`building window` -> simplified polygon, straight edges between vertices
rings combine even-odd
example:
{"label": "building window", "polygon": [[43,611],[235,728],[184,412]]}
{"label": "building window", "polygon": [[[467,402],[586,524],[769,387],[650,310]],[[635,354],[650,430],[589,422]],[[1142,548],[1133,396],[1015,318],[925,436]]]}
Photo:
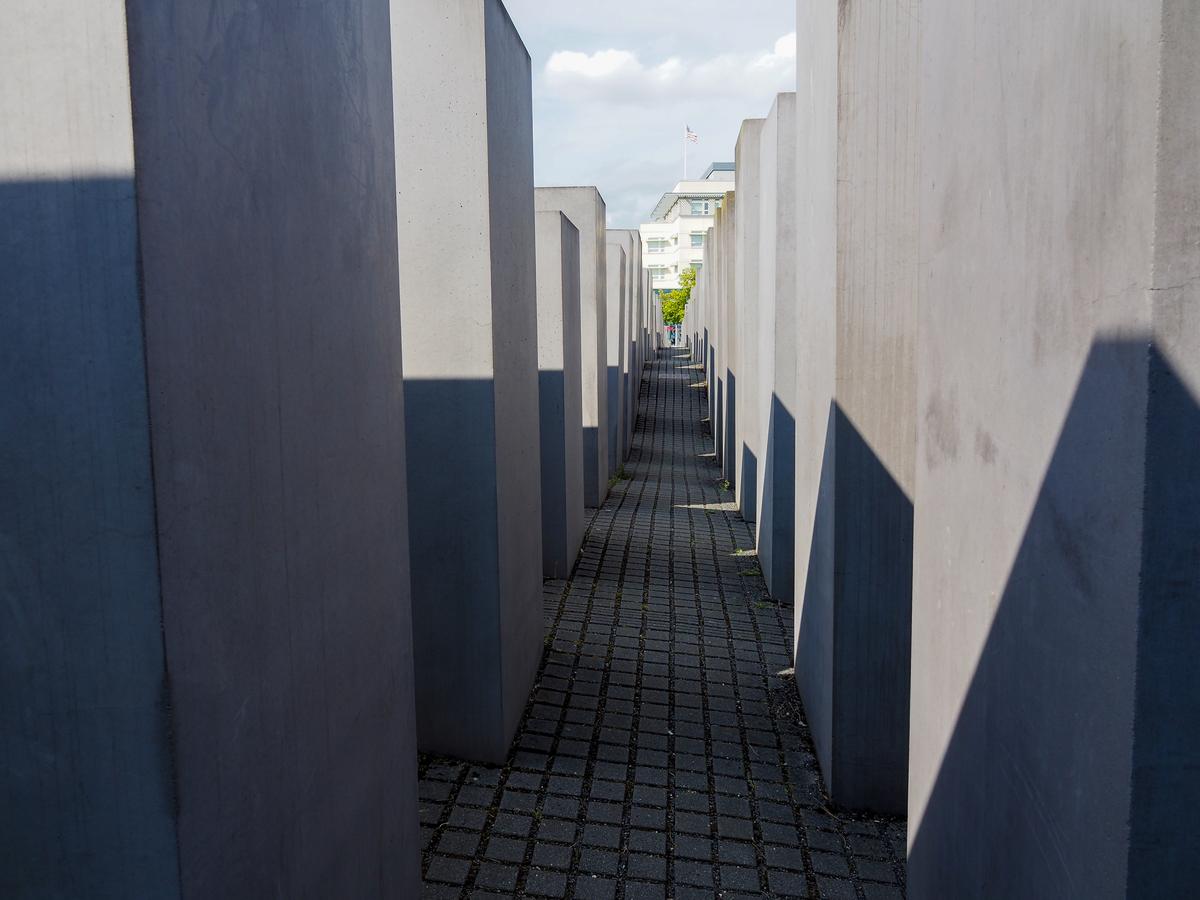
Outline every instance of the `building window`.
{"label": "building window", "polygon": [[698,261],[693,263],[691,267],[698,273],[703,270],[703,263]]}
{"label": "building window", "polygon": [[690,235],[691,242],[690,246],[693,248],[703,248],[704,244],[705,236],[704,232],[692,232]]}
{"label": "building window", "polygon": [[667,252],[669,248],[669,242],[665,239],[652,239],[647,242],[648,253],[660,253]]}
{"label": "building window", "polygon": [[712,210],[712,205],[710,200],[696,199],[690,200],[691,215],[710,215]]}

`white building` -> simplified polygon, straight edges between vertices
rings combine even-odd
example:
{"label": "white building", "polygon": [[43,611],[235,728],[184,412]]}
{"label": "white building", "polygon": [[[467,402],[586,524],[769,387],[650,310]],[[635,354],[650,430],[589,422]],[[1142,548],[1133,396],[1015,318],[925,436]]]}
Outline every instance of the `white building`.
{"label": "white building", "polygon": [[713,225],[713,215],[725,193],[734,189],[734,163],[713,163],[699,180],[689,180],[678,183],[672,191],[664,194],[652,213],[650,222],[639,226],[643,248],[643,265],[650,271],[655,295],[679,288],[679,274],[688,268],[702,269],[705,236],[707,229]]}

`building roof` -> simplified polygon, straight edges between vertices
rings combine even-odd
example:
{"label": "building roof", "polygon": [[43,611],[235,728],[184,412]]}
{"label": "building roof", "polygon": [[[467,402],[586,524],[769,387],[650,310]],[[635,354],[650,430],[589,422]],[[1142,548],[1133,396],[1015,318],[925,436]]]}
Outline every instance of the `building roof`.
{"label": "building roof", "polygon": [[[735,171],[735,163],[731,162],[715,162],[710,165],[701,178],[700,180],[733,181],[733,174]],[[729,178],[724,177],[724,173],[729,173]]]}
{"label": "building roof", "polygon": [[650,222],[663,221],[677,201],[682,198],[712,199],[721,198],[731,187],[734,181],[735,164],[731,162],[716,162],[711,164],[700,179],[677,182],[674,190],[664,194],[650,215]]}

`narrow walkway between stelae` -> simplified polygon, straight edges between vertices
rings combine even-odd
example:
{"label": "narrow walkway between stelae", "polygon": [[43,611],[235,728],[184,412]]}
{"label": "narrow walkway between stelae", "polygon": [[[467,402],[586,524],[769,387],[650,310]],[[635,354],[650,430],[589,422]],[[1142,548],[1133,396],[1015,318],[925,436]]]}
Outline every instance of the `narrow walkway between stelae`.
{"label": "narrow walkway between stelae", "polygon": [[506,765],[496,768],[423,757],[420,780],[424,897],[685,898],[792,897],[894,900],[904,896],[904,833],[902,824],[831,813],[820,791],[819,776],[790,678],[792,610],[773,603],[757,570],[753,533],[722,488],[704,415],[703,373],[681,351],[670,350],[646,369],[631,457],[602,509],[594,512],[572,579],[545,583],[547,647],[539,678]]}

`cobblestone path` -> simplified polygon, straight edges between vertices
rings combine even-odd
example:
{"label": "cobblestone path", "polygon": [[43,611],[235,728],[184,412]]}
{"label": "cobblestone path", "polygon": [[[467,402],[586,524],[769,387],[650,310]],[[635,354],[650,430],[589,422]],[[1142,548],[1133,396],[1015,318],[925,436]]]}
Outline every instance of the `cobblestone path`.
{"label": "cobblestone path", "polygon": [[792,609],[771,602],[757,568],[752,529],[738,516],[730,493],[721,489],[704,415],[702,373],[674,350],[646,370],[632,455],[603,508],[592,514],[582,554],[571,580],[545,582],[546,650],[539,678],[506,765],[494,768],[424,756],[420,762],[424,897],[684,898],[793,897],[892,900],[903,897],[904,823],[830,813],[789,676]]}

